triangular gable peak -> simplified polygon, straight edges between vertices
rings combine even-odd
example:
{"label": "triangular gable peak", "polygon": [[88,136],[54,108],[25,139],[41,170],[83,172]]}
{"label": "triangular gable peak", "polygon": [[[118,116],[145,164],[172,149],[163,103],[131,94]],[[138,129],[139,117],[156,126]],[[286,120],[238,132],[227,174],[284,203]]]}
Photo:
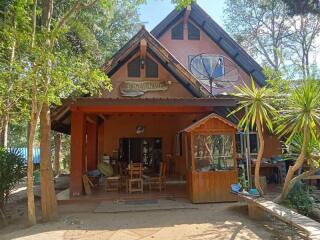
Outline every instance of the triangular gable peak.
{"label": "triangular gable peak", "polygon": [[[161,97],[161,88],[166,89],[165,82],[163,85],[160,81],[158,86],[156,86],[158,81],[146,81],[145,76],[137,78],[132,81],[127,78],[128,74],[120,76],[118,73],[121,71],[129,71],[124,69],[124,68],[128,69],[128,64],[136,58],[140,58],[140,64],[142,59],[150,58],[159,65],[160,69],[159,70],[163,69],[173,81],[167,81],[176,88],[170,92],[173,93],[177,90],[177,85],[181,86],[183,90],[189,93],[188,97],[208,97],[209,93],[185,67],[154,37],[143,27],[142,27],[140,31],[107,62],[102,66],[102,70],[111,78],[113,87],[117,89],[122,88],[119,85],[119,81],[124,81],[130,84],[132,88],[136,87],[139,88],[139,84],[143,89],[143,84],[147,85],[152,88],[155,87],[159,88],[159,93],[154,95],[157,97]],[[132,93],[123,94],[123,88],[121,93],[126,97],[140,97],[138,92]],[[179,96],[180,95],[175,96],[163,94],[166,97],[185,97],[186,94]],[[111,95],[106,93],[105,97],[119,97],[115,94]],[[145,67],[141,67],[142,71]],[[154,88],[154,92],[158,91]]]}
{"label": "triangular gable peak", "polygon": [[[226,57],[227,57],[235,63],[243,73],[240,77],[245,78],[250,83],[250,76],[252,76],[257,85],[262,86],[266,85],[266,80],[262,71],[262,67],[237,43],[198,5],[196,3],[192,3],[189,7],[179,11],[174,10],[150,32],[156,38],[183,63],[188,69],[188,54],[191,55],[197,52],[196,54],[205,54],[209,48],[209,53],[216,53],[218,56],[222,51]],[[186,26],[186,21],[192,23],[192,25],[196,26],[208,41],[181,41],[177,40],[170,41],[169,37],[165,35],[170,35],[171,29],[181,22]],[[186,51],[179,50],[182,44],[186,50]],[[213,45],[207,42],[215,43]],[[186,31],[184,27],[184,35]],[[188,35],[184,37],[188,39]],[[218,93],[224,91],[217,91]],[[177,56],[181,54],[183,56]]]}
{"label": "triangular gable peak", "polygon": [[[191,125],[183,130],[181,131],[184,132],[191,132],[199,130],[201,130],[202,126],[209,125],[212,123],[211,125],[215,125],[212,128],[212,130],[217,131],[219,131],[219,126],[217,126],[217,121],[224,125],[226,125],[232,129],[236,130],[237,128],[237,126],[233,123],[222,117],[214,113],[212,113],[196,122]],[[207,129],[205,130],[208,130],[208,126]],[[209,128],[210,130],[210,125]]]}

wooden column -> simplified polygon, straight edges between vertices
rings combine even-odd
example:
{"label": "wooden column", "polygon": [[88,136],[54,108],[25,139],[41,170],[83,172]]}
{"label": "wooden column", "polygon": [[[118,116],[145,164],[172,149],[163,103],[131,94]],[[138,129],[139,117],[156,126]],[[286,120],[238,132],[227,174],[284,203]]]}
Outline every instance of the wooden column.
{"label": "wooden column", "polygon": [[83,192],[82,175],[84,171],[85,147],[85,114],[79,110],[75,109],[76,110],[72,110],[71,123],[71,155],[70,178],[70,197],[80,196]]}
{"label": "wooden column", "polygon": [[87,122],[87,165],[87,170],[89,171],[93,170],[97,168],[97,123]]}

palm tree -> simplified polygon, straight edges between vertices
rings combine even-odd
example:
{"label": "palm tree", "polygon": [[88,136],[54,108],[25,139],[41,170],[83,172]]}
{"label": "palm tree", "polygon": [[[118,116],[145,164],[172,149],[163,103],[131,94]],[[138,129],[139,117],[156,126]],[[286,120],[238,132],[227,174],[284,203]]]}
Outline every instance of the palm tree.
{"label": "palm tree", "polygon": [[234,114],[236,113],[245,111],[245,112],[239,122],[239,127],[245,130],[256,129],[258,133],[259,143],[259,149],[255,167],[255,185],[261,196],[265,195],[264,194],[260,184],[260,167],[265,145],[264,140],[263,134],[265,125],[268,129],[272,131],[273,129],[272,119],[276,114],[275,108],[270,104],[272,100],[272,92],[270,88],[264,87],[256,87],[252,78],[251,87],[245,84],[242,86],[237,86],[235,87],[238,92],[234,94],[236,96],[240,98],[237,108],[229,114]]}
{"label": "palm tree", "polygon": [[274,200],[277,202],[281,202],[285,200],[291,188],[293,176],[303,165],[307,157],[308,147],[311,138],[317,139],[317,134],[319,133],[320,121],[320,86],[319,81],[312,79],[306,79],[289,95],[286,109],[281,110],[277,122],[277,132],[282,136],[287,137],[287,142],[291,142],[297,134],[301,134],[303,138],[300,152],[294,165],[289,167],[281,194]]}

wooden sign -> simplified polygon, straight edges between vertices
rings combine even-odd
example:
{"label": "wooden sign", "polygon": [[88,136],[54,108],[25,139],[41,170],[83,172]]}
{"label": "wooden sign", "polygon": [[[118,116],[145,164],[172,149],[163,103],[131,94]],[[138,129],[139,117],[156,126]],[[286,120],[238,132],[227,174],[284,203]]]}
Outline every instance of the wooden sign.
{"label": "wooden sign", "polygon": [[120,87],[120,91],[122,96],[131,97],[135,97],[142,96],[145,92],[156,91],[164,91],[168,90],[168,82],[164,81],[158,81],[155,80],[151,81],[125,81],[121,83]]}

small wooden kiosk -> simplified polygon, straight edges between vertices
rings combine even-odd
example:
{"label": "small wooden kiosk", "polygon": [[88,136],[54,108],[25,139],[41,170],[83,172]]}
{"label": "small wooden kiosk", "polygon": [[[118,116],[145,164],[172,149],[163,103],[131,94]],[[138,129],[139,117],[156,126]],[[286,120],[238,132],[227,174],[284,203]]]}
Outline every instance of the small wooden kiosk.
{"label": "small wooden kiosk", "polygon": [[193,203],[218,202],[235,201],[236,199],[230,193],[230,185],[237,182],[237,169],[236,154],[235,137],[237,126],[218,115],[213,113],[198,121],[183,130],[186,144],[187,154],[187,186],[190,199]]}

